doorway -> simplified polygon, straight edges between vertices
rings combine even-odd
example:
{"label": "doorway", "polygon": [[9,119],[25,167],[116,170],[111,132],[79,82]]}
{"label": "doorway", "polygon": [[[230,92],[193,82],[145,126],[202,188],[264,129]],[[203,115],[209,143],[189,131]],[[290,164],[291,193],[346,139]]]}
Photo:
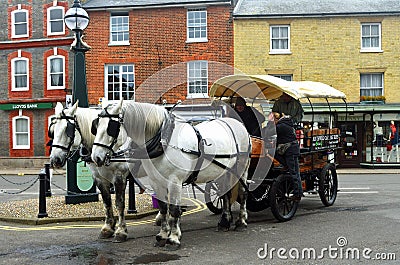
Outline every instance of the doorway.
{"label": "doorway", "polygon": [[362,126],[362,122],[353,122],[351,123],[348,122],[344,123],[338,123],[341,133],[341,148],[338,154],[338,159],[339,167],[346,168],[359,168],[362,160],[362,129],[361,131]]}

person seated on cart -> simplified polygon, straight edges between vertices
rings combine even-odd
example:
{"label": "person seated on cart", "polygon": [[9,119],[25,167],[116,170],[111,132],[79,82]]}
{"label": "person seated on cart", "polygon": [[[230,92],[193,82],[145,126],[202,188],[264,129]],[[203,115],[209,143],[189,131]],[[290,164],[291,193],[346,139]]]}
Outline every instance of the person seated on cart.
{"label": "person seated on cart", "polygon": [[253,107],[249,106],[246,105],[246,101],[242,97],[238,97],[236,100],[235,106],[235,110],[240,119],[244,124],[249,134],[255,136],[261,137],[261,130],[262,124],[265,120],[265,117],[258,110]]}
{"label": "person seated on cart", "polygon": [[289,95],[285,93],[284,93],[278,98],[280,99],[276,100],[272,108],[272,112],[276,112],[280,114],[289,115],[290,117],[296,125],[300,123],[303,119],[304,111],[300,102],[300,101],[295,99]]}
{"label": "person seated on cart", "polygon": [[274,118],[276,126],[276,132],[277,136],[276,145],[275,159],[285,167],[286,167],[293,179],[294,185],[294,190],[292,200],[295,201],[300,201],[303,194],[299,165],[299,159],[300,151],[299,144],[297,140],[293,122],[292,119],[287,116],[282,116],[278,113],[274,112]]}

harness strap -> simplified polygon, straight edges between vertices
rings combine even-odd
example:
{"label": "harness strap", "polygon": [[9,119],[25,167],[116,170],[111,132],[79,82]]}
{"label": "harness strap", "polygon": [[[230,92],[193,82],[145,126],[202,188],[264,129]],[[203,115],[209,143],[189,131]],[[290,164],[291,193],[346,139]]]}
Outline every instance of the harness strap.
{"label": "harness strap", "polygon": [[241,155],[249,156],[248,155],[251,150],[250,137],[249,138],[249,146],[247,152],[244,153],[239,151],[239,147],[235,136],[233,131],[231,127],[228,123],[223,121],[230,130],[234,140],[237,152],[232,155],[221,155],[205,154],[204,151],[205,139],[203,139],[200,133],[196,127],[192,126],[196,134],[198,141],[198,152],[191,150],[186,150],[181,148],[181,151],[192,154],[198,155],[199,157],[197,161],[194,169],[187,180],[183,184],[193,184],[197,179],[200,170],[203,163],[205,159],[209,161],[236,176],[242,185],[247,186],[237,173],[238,158],[232,168],[228,167],[215,159],[216,158],[229,158],[238,157]]}
{"label": "harness strap", "polygon": [[199,131],[196,127],[192,126],[193,130],[194,129],[198,142],[198,152],[197,152],[199,157],[196,162],[195,168],[194,169],[188,178],[183,184],[190,184],[195,182],[196,181],[202,165],[204,161],[205,158],[204,153],[204,140],[201,135]]}

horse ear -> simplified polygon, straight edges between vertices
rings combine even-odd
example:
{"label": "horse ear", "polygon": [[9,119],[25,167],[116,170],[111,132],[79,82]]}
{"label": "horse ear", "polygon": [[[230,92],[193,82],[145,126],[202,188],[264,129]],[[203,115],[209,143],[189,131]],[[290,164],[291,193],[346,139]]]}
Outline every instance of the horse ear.
{"label": "horse ear", "polygon": [[63,109],[63,105],[59,102],[57,102],[55,109],[55,114],[57,115],[61,113]]}
{"label": "horse ear", "polygon": [[121,98],[121,99],[117,105],[116,107],[119,109],[121,109],[123,104],[123,98]]}
{"label": "horse ear", "polygon": [[71,107],[71,114],[74,114],[78,106],[79,100],[77,100],[75,104]]}

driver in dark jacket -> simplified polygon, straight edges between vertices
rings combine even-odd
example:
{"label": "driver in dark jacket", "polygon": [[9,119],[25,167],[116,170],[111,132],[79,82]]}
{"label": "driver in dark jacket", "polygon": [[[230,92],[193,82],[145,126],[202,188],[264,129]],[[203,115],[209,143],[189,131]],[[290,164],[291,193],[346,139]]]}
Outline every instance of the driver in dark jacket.
{"label": "driver in dark jacket", "polygon": [[235,110],[238,115],[245,126],[249,134],[255,136],[261,137],[261,128],[262,124],[265,120],[265,117],[257,110],[253,107],[248,106],[247,107],[246,102],[243,98],[239,97],[236,100],[235,106]]}
{"label": "driver in dark jacket", "polygon": [[298,159],[300,154],[300,150],[295,131],[293,121],[291,118],[285,116],[281,117],[279,113],[274,113],[274,117],[276,126],[277,140],[277,150],[280,144],[288,144],[289,146],[286,151],[282,154],[275,153],[275,158],[283,165],[287,168],[294,181],[294,195],[292,199],[295,201],[300,201],[303,193],[300,174],[299,167],[299,163]]}

